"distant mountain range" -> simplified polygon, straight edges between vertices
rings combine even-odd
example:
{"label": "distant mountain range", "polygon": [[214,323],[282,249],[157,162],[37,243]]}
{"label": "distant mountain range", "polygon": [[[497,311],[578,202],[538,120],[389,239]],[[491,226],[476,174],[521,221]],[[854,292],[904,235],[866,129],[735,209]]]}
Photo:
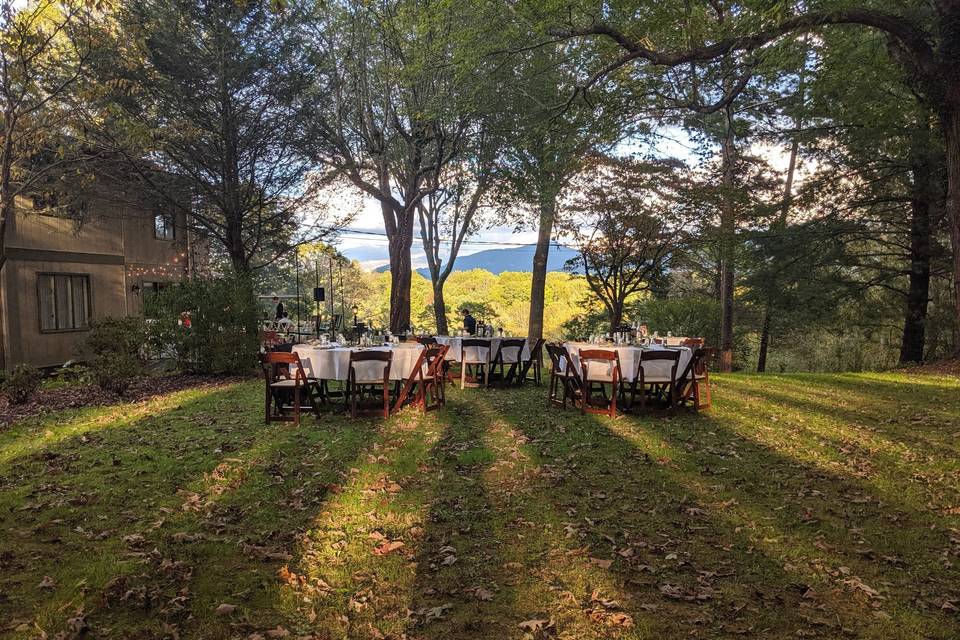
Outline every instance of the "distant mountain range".
{"label": "distant mountain range", "polygon": [[[483,269],[497,275],[503,272],[531,272],[536,245],[525,245],[519,247],[483,250],[469,255],[457,257],[454,267],[454,271],[467,271],[475,269]],[[567,261],[577,255],[576,250],[565,246],[551,246],[547,267],[548,271],[562,271]],[[430,277],[428,268],[421,268],[416,271],[426,278]],[[384,272],[389,270],[389,264],[376,268],[376,272]]]}

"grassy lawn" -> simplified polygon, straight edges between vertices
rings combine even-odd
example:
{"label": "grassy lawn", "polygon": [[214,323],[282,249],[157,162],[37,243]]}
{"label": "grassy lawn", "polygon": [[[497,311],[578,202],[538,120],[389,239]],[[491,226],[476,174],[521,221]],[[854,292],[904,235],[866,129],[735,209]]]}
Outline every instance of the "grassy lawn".
{"label": "grassy lawn", "polygon": [[254,381],[167,394],[139,404],[69,411],[17,424],[0,434],[0,637],[195,638],[614,638],[960,638],[960,379],[889,374],[717,377],[714,409],[698,415],[598,418],[546,406],[545,389],[452,392],[447,410],[425,416],[409,412],[385,421],[327,417],[321,424],[262,424],[260,383]]}

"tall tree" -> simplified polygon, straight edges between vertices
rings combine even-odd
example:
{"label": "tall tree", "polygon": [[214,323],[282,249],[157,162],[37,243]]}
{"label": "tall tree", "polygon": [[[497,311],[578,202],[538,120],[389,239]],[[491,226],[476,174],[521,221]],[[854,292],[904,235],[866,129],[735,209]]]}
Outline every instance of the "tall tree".
{"label": "tall tree", "polygon": [[379,201],[389,245],[391,282],[390,301],[390,330],[401,333],[410,326],[411,247],[421,202],[438,189],[445,166],[458,161],[465,149],[465,137],[474,121],[472,70],[462,63],[456,36],[464,21],[474,16],[472,2],[461,5],[434,0],[392,0],[376,3],[351,0],[326,6],[313,29],[313,51],[320,63],[315,90],[328,99],[313,112],[310,148],[315,158],[352,182],[361,191]]}
{"label": "tall tree", "polygon": [[512,56],[511,76],[505,85],[511,109],[513,126],[507,134],[511,142],[505,150],[505,160],[516,197],[532,209],[532,226],[529,219],[521,220],[520,226],[531,226],[538,231],[532,267],[528,338],[534,340],[542,337],[547,267],[551,244],[562,213],[559,209],[562,195],[570,180],[585,166],[592,152],[609,150],[615,141],[627,135],[627,122],[622,119],[623,110],[609,100],[571,101],[570,97],[576,85],[575,69],[566,63],[569,52],[559,46],[549,44],[528,50],[517,42],[529,42],[530,34],[522,30],[509,36],[514,40],[508,44],[523,52]]}
{"label": "tall tree", "polygon": [[97,71],[104,87],[109,87],[103,112],[90,116],[109,124],[99,128],[107,142],[124,152],[134,173],[172,208],[186,212],[195,230],[215,240],[237,272],[245,273],[270,263],[291,250],[297,240],[292,230],[299,225],[301,236],[313,241],[327,234],[326,220],[304,206],[320,183],[309,175],[314,165],[300,150],[307,110],[313,108],[308,90],[314,73],[302,37],[303,15],[292,6],[278,12],[269,0],[171,0],[138,0],[124,4],[119,14],[120,28],[113,55],[103,57]]}
{"label": "tall tree", "polygon": [[[783,40],[789,41],[801,34],[836,26],[850,25],[877,31],[885,36],[891,56],[900,65],[903,80],[917,95],[924,106],[937,115],[946,155],[948,192],[947,201],[953,257],[954,320],[960,332],[960,66],[956,62],[960,57],[960,0],[938,0],[929,7],[921,3],[899,4],[891,3],[890,7],[833,2],[792,10],[766,12],[744,3],[712,3],[711,11],[724,11],[735,18],[718,26],[710,18],[689,22],[680,31],[667,19],[671,7],[657,7],[646,13],[634,12],[629,3],[618,3],[601,14],[586,6],[581,13],[566,6],[549,31],[559,38],[599,37],[613,46],[610,56],[584,84],[589,87],[628,65],[670,67],[713,62],[731,53],[743,56],[747,65],[754,66],[772,58]],[[744,87],[733,86],[731,96]],[[960,349],[959,337],[955,341],[955,349]]]}
{"label": "tall tree", "polygon": [[645,161],[605,158],[593,166],[583,181],[577,180],[578,194],[574,196],[571,211],[577,221],[572,230],[580,256],[568,261],[567,268],[573,272],[582,272],[592,292],[603,304],[606,310],[611,331],[618,331],[623,322],[624,307],[629,298],[650,288],[653,279],[665,269],[673,252],[683,241],[686,228],[692,221],[684,175],[687,167],[676,161]]}
{"label": "tall tree", "polygon": [[[4,0],[0,5],[0,143],[0,278],[7,260],[6,235],[18,198],[42,191],[50,176],[83,159],[86,154],[81,145],[81,131],[70,107],[72,94],[81,80],[98,42],[91,27],[96,4],[77,1],[45,0],[23,3]],[[5,367],[5,348],[0,339],[0,371]],[[0,307],[0,325],[3,311]]]}
{"label": "tall tree", "polygon": [[445,282],[452,271],[464,240],[480,227],[482,209],[492,205],[488,198],[495,186],[495,157],[498,147],[484,125],[480,124],[476,129],[466,134],[472,142],[470,149],[458,163],[446,165],[438,178],[439,188],[420,201],[418,211],[420,234],[427,261],[433,292],[433,308],[437,332],[443,336],[448,333],[447,312],[443,291]]}

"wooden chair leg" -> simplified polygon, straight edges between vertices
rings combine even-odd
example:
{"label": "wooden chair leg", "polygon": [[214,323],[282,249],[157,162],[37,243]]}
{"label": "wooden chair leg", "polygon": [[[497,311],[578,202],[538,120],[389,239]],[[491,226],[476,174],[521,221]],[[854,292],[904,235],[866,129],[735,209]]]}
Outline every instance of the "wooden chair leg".
{"label": "wooden chair leg", "polygon": [[294,426],[299,426],[300,420],[300,401],[301,395],[300,390],[301,388],[299,384],[295,384],[294,387],[293,399],[294,405],[294,418],[293,420]]}
{"label": "wooden chair leg", "polygon": [[272,394],[271,389],[268,382],[265,387],[265,423],[268,424],[271,422],[271,404]]}

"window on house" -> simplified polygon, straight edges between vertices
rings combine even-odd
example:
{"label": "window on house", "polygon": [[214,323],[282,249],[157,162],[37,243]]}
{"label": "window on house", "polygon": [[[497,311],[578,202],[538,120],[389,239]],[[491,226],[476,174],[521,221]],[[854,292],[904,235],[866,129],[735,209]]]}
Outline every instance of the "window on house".
{"label": "window on house", "polygon": [[162,240],[171,241],[175,239],[175,228],[173,215],[166,213],[157,213],[154,217],[154,226],[155,238]]}
{"label": "window on house", "polygon": [[81,330],[88,329],[90,322],[90,284],[88,275],[64,274],[48,274],[40,273],[38,278],[40,329],[45,332],[58,331]]}

